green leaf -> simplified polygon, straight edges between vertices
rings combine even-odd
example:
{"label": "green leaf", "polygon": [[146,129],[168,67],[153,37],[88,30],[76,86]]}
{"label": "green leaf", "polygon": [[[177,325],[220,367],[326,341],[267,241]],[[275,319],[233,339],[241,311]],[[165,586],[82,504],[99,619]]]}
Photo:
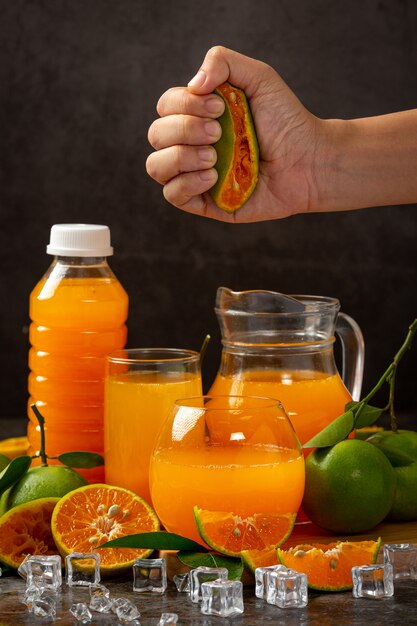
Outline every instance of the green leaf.
{"label": "green leaf", "polygon": [[354,415],[352,410],[349,410],[338,417],[310,440],[303,445],[303,448],[319,448],[332,446],[346,438],[353,429]]}
{"label": "green leaf", "polygon": [[195,568],[200,566],[211,567],[225,567],[228,571],[228,578],[231,580],[240,580],[244,569],[243,563],[240,558],[230,557],[211,552],[186,552],[180,551],[177,556],[182,563],[192,568]]}
{"label": "green leaf", "polygon": [[398,449],[393,448],[383,440],[375,442],[369,439],[367,441],[381,450],[388,459],[393,467],[400,467],[407,466],[415,462],[416,462],[416,458],[412,457],[406,453]]}
{"label": "green leaf", "polygon": [[13,458],[0,475],[0,494],[13,485],[26,473],[30,466],[32,462],[32,457],[24,455]]}
{"label": "green leaf", "polygon": [[362,409],[355,414],[354,423],[354,428],[363,428],[371,425],[378,420],[381,415],[383,414],[384,410],[367,404],[364,404]]}
{"label": "green leaf", "polygon": [[104,465],[104,458],[99,454],[90,452],[82,451],[74,451],[60,454],[57,458],[63,464],[73,468],[92,468]]}
{"label": "green leaf", "polygon": [[99,548],[114,547],[141,548],[145,548],[157,550],[174,550],[207,551],[204,547],[196,542],[176,534],[163,531],[150,532],[127,535],[107,542],[99,546]]}

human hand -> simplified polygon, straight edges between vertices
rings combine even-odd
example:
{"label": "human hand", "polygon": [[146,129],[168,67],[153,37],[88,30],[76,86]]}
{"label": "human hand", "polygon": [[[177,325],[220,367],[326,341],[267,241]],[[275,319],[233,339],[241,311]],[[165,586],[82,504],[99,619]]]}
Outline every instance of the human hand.
{"label": "human hand", "polygon": [[[186,87],[175,87],[164,93],[158,102],[157,111],[160,116],[150,127],[148,137],[155,150],[147,159],[146,167],[149,175],[164,186],[163,192],[166,199],[175,206],[192,213],[227,222],[250,222],[280,218],[315,209],[318,197],[317,176],[320,142],[318,128],[322,122],[307,110],[276,72],[266,64],[222,47],[214,47],[208,51],[199,71]],[[216,120],[224,110],[223,100],[212,91],[226,80],[244,90],[249,100],[256,128],[260,150],[259,180],[256,189],[242,208],[231,214],[218,208],[208,192],[217,180],[217,173],[214,167],[216,155],[213,145],[221,135],[220,125]]]}

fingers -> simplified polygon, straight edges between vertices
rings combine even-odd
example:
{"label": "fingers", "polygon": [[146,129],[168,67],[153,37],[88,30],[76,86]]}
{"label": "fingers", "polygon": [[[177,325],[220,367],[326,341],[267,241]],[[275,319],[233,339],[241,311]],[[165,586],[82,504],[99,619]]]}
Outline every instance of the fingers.
{"label": "fingers", "polygon": [[206,145],[200,146],[176,145],[171,146],[150,154],[146,162],[146,168],[149,175],[158,182],[164,185],[170,180],[181,173],[190,172],[209,169],[213,167],[217,158],[216,150],[212,146]]}
{"label": "fingers", "polygon": [[186,210],[194,210],[191,212],[201,212],[204,206],[204,202],[201,195],[210,189],[215,183],[217,179],[217,173],[215,169],[211,169],[195,172],[188,172],[180,175],[172,179],[164,186],[163,190],[164,196],[168,202],[179,208]]}
{"label": "fingers", "polygon": [[207,94],[211,92],[219,85],[226,81],[230,82],[234,85],[244,90],[249,98],[255,94],[261,83],[270,79],[273,74],[277,78],[276,72],[266,64],[262,62],[243,55],[239,53],[221,46],[215,46],[208,51],[202,65],[197,73],[188,84],[190,91],[196,94]]}
{"label": "fingers", "polygon": [[157,150],[180,144],[195,145],[203,145],[215,143],[221,137],[221,126],[217,120],[202,118],[186,115],[168,115],[153,122],[150,127],[148,133],[148,139],[151,145]]}
{"label": "fingers", "polygon": [[157,112],[162,117],[175,114],[181,114],[195,116],[205,118],[218,118],[224,111],[224,102],[222,98],[214,94],[204,95],[200,96],[192,93],[189,89],[182,87],[176,87],[168,90],[160,97],[157,106]]}

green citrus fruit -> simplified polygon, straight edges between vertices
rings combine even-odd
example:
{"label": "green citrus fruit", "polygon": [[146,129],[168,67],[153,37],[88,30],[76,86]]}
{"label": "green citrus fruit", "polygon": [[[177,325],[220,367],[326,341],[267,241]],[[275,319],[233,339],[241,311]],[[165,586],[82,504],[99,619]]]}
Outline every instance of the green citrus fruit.
{"label": "green citrus fruit", "polygon": [[225,110],[219,120],[222,130],[221,137],[214,147],[217,153],[217,161],[215,166],[218,173],[218,179],[215,185],[211,188],[210,193],[218,207],[230,213],[234,212],[246,202],[255,189],[258,180],[259,166],[259,149],[253,121],[248,101],[244,92],[226,81],[214,91],[222,97],[225,103]]}
{"label": "green citrus fruit", "polygon": [[410,521],[417,520],[417,461],[407,466],[399,467],[394,467],[397,483],[397,487],[393,503],[391,508],[387,515],[387,519],[393,521]]}
{"label": "green citrus fruit", "polygon": [[310,519],[322,528],[338,533],[358,533],[367,531],[382,521],[388,513],[393,503],[396,485],[396,479],[394,470],[387,458],[379,449],[366,441],[349,439],[327,448],[316,449],[306,458],[306,484],[302,507]]}
{"label": "green citrus fruit", "polygon": [[[389,430],[384,430],[369,437],[368,441],[375,445],[384,452],[394,466],[394,471],[396,475],[397,486],[393,504],[388,514],[387,519],[394,521],[412,521],[417,519],[417,431],[399,429],[396,433]],[[409,464],[404,464],[400,462],[396,462],[398,453],[402,453],[415,460],[415,461]]]}
{"label": "green citrus fruit", "polygon": [[0,472],[5,469],[10,462],[10,459],[5,455],[0,453]]}
{"label": "green citrus fruit", "polygon": [[389,454],[390,451],[399,451],[408,455],[417,461],[417,431],[400,429],[396,432],[389,430],[382,430],[374,434],[367,438],[367,441],[375,445],[385,452],[385,451]]}
{"label": "green citrus fruit", "polygon": [[42,498],[61,497],[70,491],[79,487],[87,484],[87,480],[76,471],[66,466],[54,465],[48,466],[41,466],[30,468],[27,473],[3,494],[0,506],[0,508],[7,510],[21,504]]}

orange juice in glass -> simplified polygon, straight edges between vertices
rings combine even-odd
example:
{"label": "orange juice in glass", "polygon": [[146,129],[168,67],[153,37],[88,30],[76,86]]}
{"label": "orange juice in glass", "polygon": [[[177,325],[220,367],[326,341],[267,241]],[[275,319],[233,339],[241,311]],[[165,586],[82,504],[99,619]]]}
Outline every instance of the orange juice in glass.
{"label": "orange juice in glass", "polygon": [[267,398],[235,396],[215,397],[204,397],[177,400],[159,436],[151,459],[150,472],[150,485],[153,505],[163,525],[168,531],[177,533],[201,543],[193,513],[193,506],[215,512],[229,512],[246,518],[255,514],[277,514],[296,513],[300,505],[304,489],[304,460],[296,434],[281,405],[275,400]]}
{"label": "orange juice in glass", "polygon": [[175,401],[185,395],[201,395],[202,391],[199,353],[190,350],[156,349],[130,349],[113,352],[107,359],[107,369],[105,381],[105,418],[104,422],[105,442],[105,475],[107,483],[129,488],[150,503],[149,478],[149,461],[159,430],[167,417]]}

